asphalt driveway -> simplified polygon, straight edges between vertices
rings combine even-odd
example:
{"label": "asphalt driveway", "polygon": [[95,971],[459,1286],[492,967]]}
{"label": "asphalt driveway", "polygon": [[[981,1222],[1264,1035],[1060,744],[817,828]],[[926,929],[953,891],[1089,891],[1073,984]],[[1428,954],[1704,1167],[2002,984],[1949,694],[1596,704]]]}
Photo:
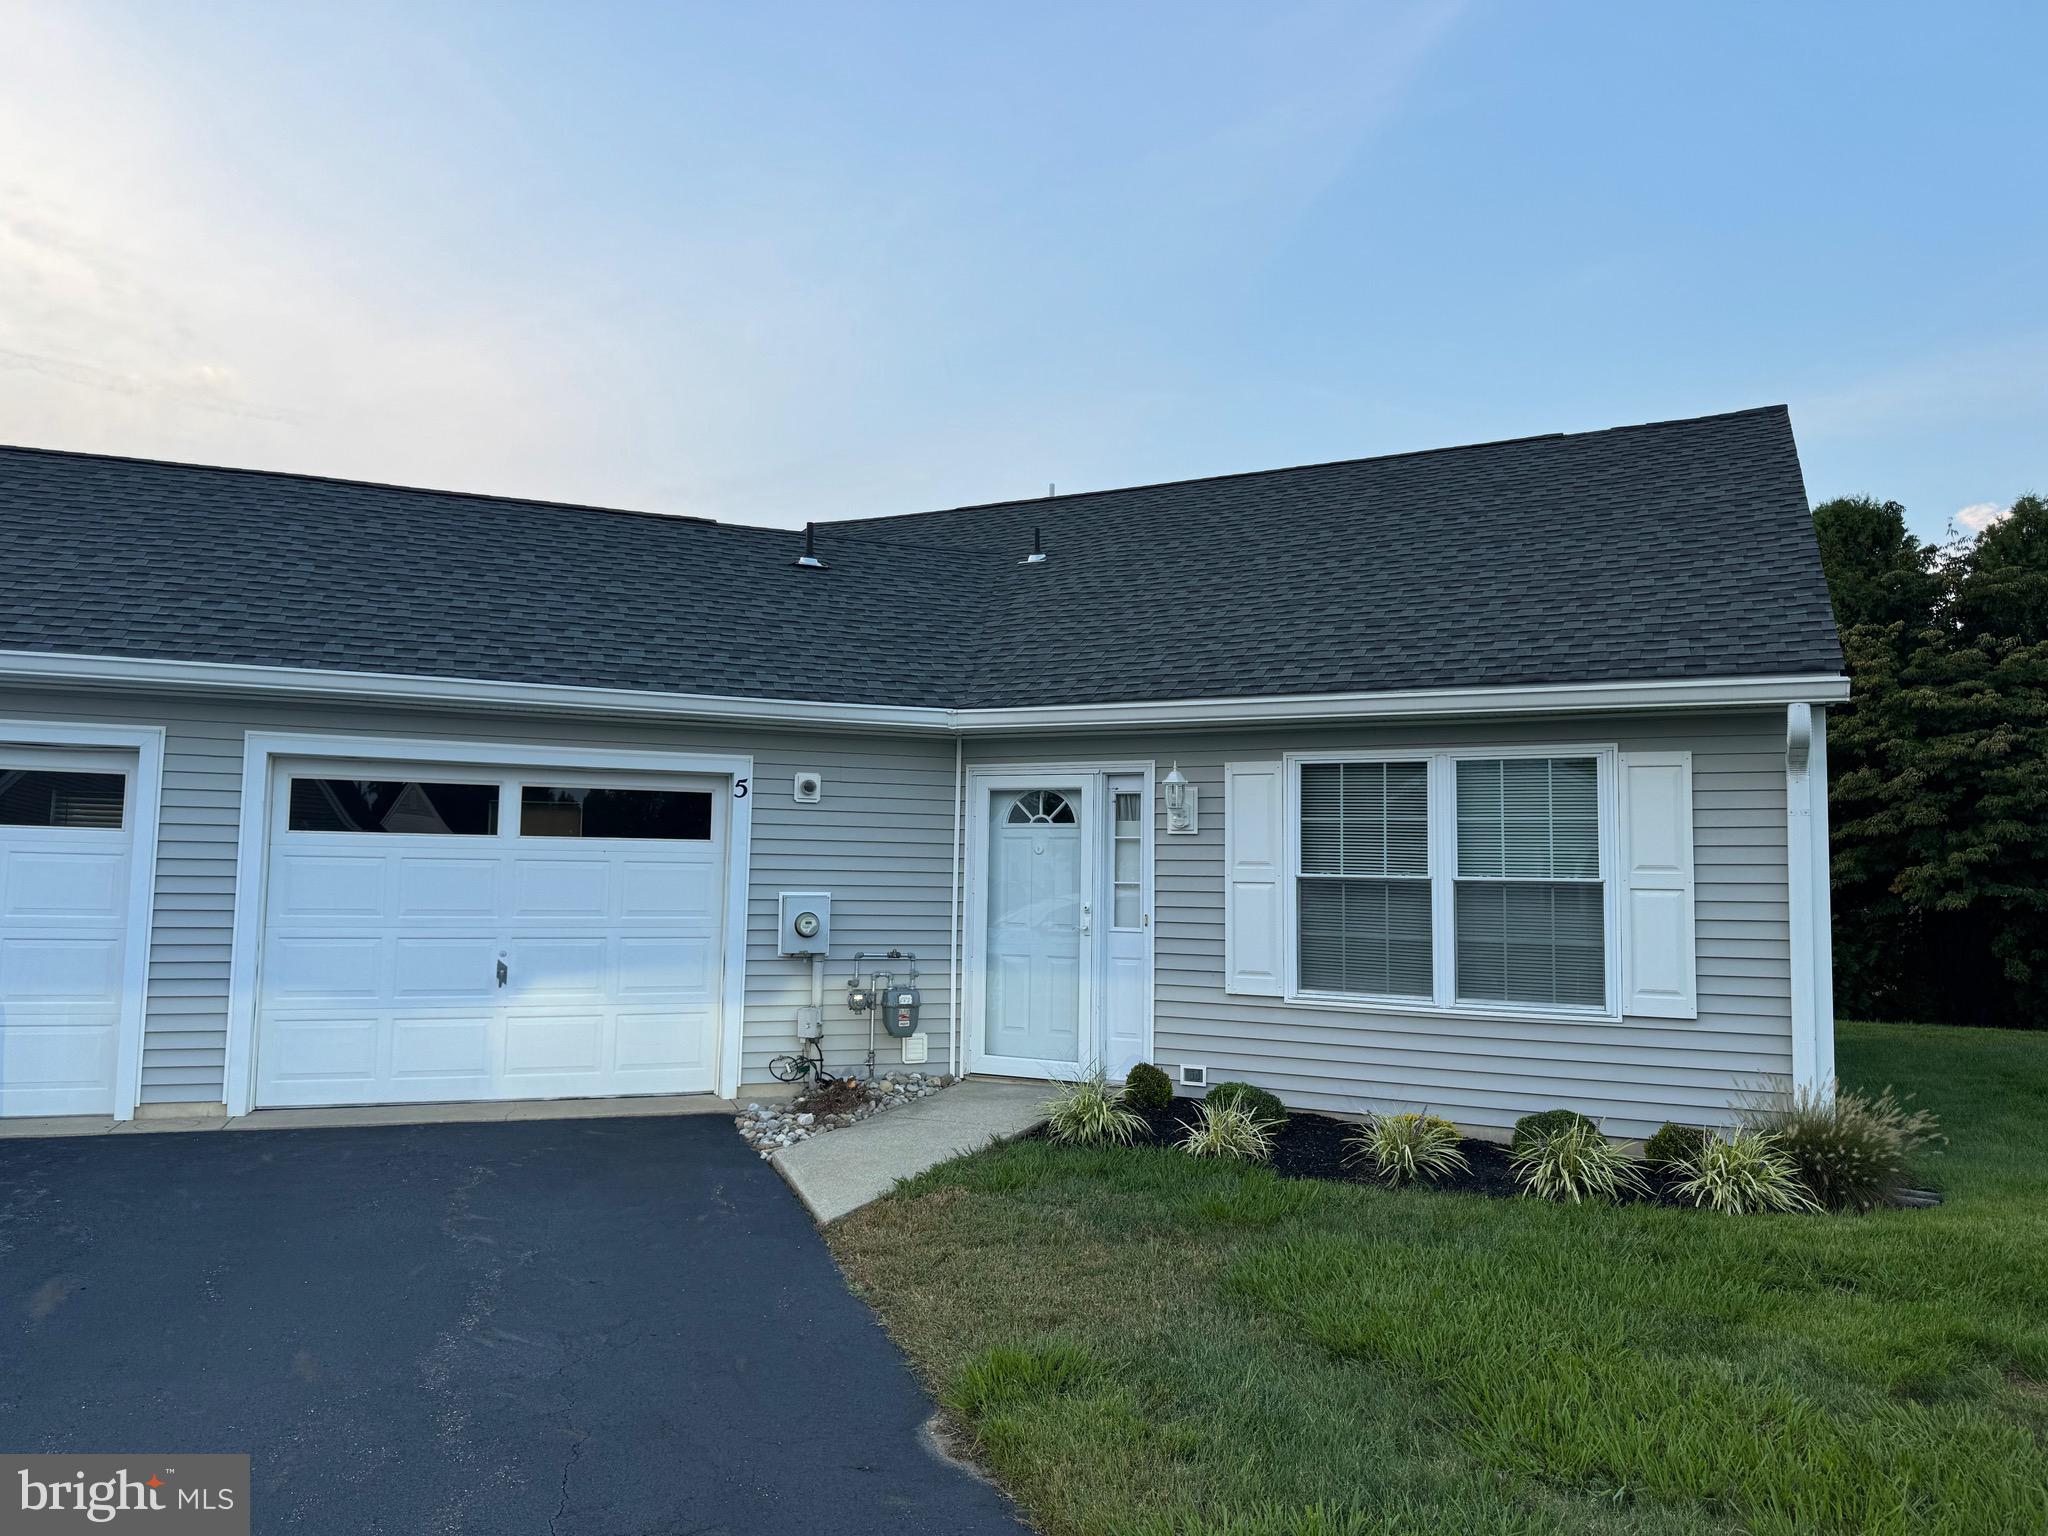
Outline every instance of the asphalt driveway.
{"label": "asphalt driveway", "polygon": [[299,1131],[255,1131],[0,1142],[0,1450],[251,1452],[257,1531],[642,1533],[769,1532],[1018,1532],[1000,1494],[929,1452],[919,1434],[932,1406],[867,1308],[851,1295],[794,1197],[718,1116]]}

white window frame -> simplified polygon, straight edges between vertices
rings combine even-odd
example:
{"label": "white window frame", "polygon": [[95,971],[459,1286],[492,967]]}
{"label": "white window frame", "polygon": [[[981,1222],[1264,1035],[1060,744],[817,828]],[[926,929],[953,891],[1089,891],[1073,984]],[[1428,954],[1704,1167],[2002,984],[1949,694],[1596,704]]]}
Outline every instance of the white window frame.
{"label": "white window frame", "polygon": [[[1617,744],[1563,744],[1344,749],[1291,752],[1283,757],[1287,862],[1282,883],[1282,985],[1285,1002],[1293,1005],[1391,1013],[1505,1019],[1617,1022],[1622,1018],[1618,783],[1619,751]],[[1456,995],[1455,888],[1457,882],[1456,765],[1459,761],[1591,756],[1595,761],[1598,802],[1599,862],[1603,918],[1605,1002],[1598,1006],[1547,1005],[1459,1000]],[[1428,767],[1428,877],[1431,886],[1433,994],[1430,998],[1305,990],[1300,983],[1301,767],[1309,763],[1374,763],[1423,761]]]}

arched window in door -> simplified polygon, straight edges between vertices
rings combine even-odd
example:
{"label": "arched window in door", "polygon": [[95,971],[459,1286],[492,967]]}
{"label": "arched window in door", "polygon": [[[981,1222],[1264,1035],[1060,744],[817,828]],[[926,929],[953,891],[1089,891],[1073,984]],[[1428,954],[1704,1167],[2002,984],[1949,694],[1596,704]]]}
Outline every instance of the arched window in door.
{"label": "arched window in door", "polygon": [[1076,818],[1072,807],[1065,797],[1052,790],[1032,790],[1019,795],[1012,802],[1005,820],[1012,825],[1036,824],[1057,825],[1075,825]]}

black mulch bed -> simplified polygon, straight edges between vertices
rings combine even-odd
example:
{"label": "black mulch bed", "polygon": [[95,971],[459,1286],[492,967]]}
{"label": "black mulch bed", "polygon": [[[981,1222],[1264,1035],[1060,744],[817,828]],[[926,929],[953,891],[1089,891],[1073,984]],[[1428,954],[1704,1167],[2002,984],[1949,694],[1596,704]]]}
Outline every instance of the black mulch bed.
{"label": "black mulch bed", "polygon": [[[1289,1120],[1275,1135],[1270,1167],[1280,1176],[1382,1186],[1374,1176],[1368,1159],[1356,1158],[1347,1142],[1361,1130],[1360,1124],[1306,1111],[1291,1111]],[[1521,1198],[1521,1191],[1510,1166],[1508,1146],[1490,1141],[1461,1137],[1459,1147],[1470,1167],[1438,1181],[1419,1180],[1417,1187],[1496,1198]],[[1177,1098],[1163,1110],[1134,1110],[1147,1126],[1136,1145],[1176,1146],[1198,1113],[1199,1100]],[[1647,1203],[1694,1210],[1693,1202],[1677,1198],[1670,1189],[1677,1180],[1639,1161],[1635,1169],[1645,1185],[1642,1192],[1623,1195],[1621,1203]],[[1903,1208],[1920,1209],[1941,1205],[1945,1196],[1936,1189],[1905,1190],[1897,1203]],[[1025,1139],[1047,1139],[1047,1127],[1041,1123]]]}
{"label": "black mulch bed", "polygon": [[[1283,1177],[1378,1185],[1369,1160],[1355,1158],[1347,1141],[1362,1129],[1358,1123],[1306,1111],[1292,1111],[1286,1124],[1276,1133],[1270,1167]],[[1497,1198],[1519,1198],[1521,1193],[1510,1167],[1508,1146],[1489,1141],[1463,1137],[1458,1145],[1470,1168],[1437,1181],[1418,1181],[1418,1187]],[[1177,1098],[1166,1110],[1136,1110],[1148,1128],[1136,1139],[1139,1145],[1175,1146],[1197,1113],[1198,1100]],[[1670,1205],[1685,1204],[1668,1195],[1666,1178],[1658,1171],[1638,1165],[1649,1192],[1624,1199]],[[1042,1139],[1047,1131],[1042,1125],[1030,1134]]]}

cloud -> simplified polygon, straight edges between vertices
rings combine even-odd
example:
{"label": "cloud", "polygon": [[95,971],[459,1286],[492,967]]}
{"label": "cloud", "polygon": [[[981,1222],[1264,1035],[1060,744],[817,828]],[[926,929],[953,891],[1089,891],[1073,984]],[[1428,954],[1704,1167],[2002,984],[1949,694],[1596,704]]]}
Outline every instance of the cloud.
{"label": "cloud", "polygon": [[1955,521],[1973,533],[1979,533],[2009,515],[2011,507],[1988,502],[1973,504],[1959,509],[1955,514]]}
{"label": "cloud", "polygon": [[532,308],[395,282],[363,248],[334,242],[233,160],[165,85],[177,72],[141,69],[134,48],[78,11],[26,9],[9,17],[10,46],[0,58],[0,267],[0,415],[8,442],[543,495],[588,495],[592,466],[620,462],[591,391],[576,387],[592,363],[532,319]]}
{"label": "cloud", "polygon": [[[657,91],[633,45],[562,25],[579,51],[558,70],[532,62],[549,25],[394,8],[293,12],[255,26],[72,2],[8,7],[0,77],[0,439],[25,444],[289,470],[783,523],[964,502],[1187,473],[1186,404],[1237,384],[1168,367],[1187,343],[1186,296],[1265,269],[1272,250],[1415,92],[1419,71],[1458,19],[1458,5],[1417,4],[1358,23],[1342,4],[1308,5],[1277,25],[1192,33],[1181,61],[1228,77],[1229,93],[1161,90],[1155,111],[1134,108],[1122,57],[1066,65],[1060,43],[1022,28],[1078,111],[1066,141],[1039,128],[1046,69],[1012,58],[1003,78],[1028,106],[1029,135],[964,91],[965,146],[933,145],[914,111],[877,104],[874,83],[785,22],[748,28],[675,20]],[[756,101],[761,46],[798,50],[826,87]],[[891,49],[904,102],[954,82],[955,63]],[[581,101],[563,81],[619,83],[617,102]],[[845,23],[866,46],[873,23]]]}

